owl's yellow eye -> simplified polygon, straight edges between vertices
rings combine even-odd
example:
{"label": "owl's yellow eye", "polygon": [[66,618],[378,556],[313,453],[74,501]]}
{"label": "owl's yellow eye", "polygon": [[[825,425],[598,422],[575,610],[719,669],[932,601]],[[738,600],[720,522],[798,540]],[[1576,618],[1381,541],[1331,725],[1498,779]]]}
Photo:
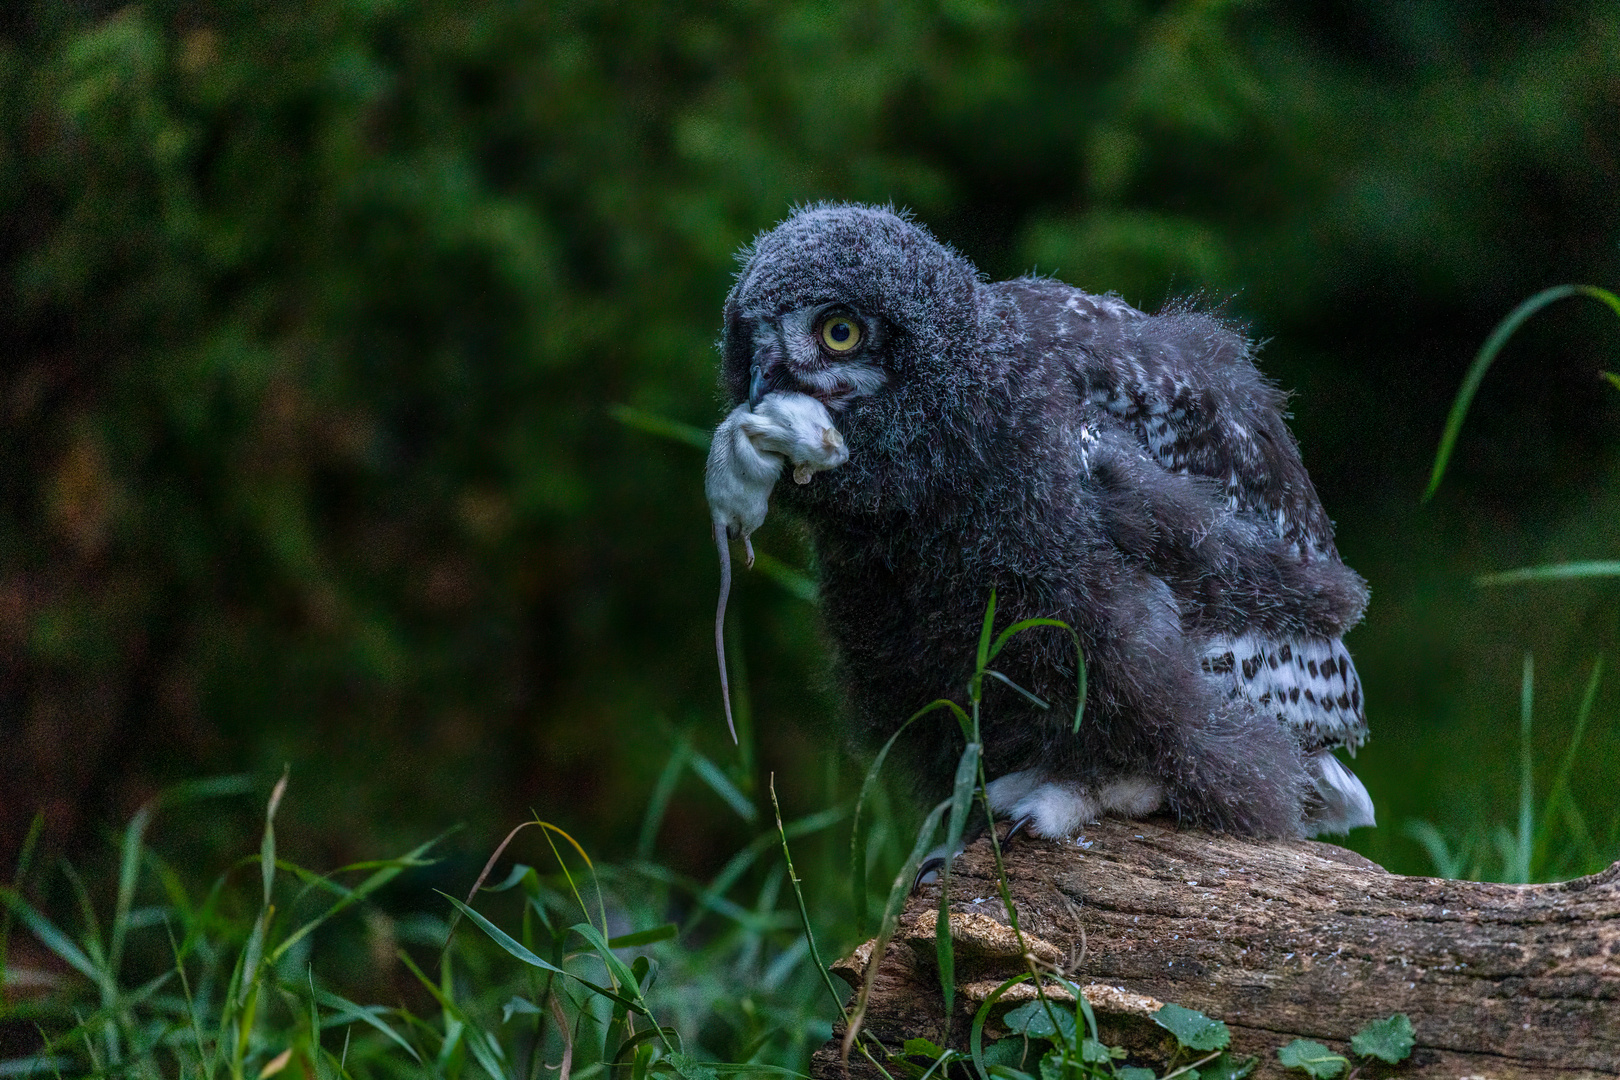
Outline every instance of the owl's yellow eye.
{"label": "owl's yellow eye", "polygon": [[820,324],[819,337],[822,344],[829,350],[836,353],[848,353],[859,345],[863,335],[859,325],[851,316],[835,313],[825,318]]}

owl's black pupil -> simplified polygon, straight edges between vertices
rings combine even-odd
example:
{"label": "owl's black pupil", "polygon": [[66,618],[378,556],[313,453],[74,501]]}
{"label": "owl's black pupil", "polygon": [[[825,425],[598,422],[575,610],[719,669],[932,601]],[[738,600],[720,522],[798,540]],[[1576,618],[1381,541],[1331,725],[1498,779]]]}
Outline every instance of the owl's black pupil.
{"label": "owl's black pupil", "polygon": [[852,331],[850,324],[844,321],[837,321],[832,323],[829,329],[829,336],[834,342],[842,343],[846,341],[850,338]]}

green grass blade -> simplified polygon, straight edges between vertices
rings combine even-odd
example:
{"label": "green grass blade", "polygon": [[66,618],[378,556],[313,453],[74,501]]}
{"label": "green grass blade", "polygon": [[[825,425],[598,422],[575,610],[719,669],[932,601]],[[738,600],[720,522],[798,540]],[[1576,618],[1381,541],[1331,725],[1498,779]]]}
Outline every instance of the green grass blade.
{"label": "green grass blade", "polygon": [[641,1015],[647,1015],[645,1008],[635,1001],[610,989],[603,987],[542,959],[463,902],[441,891],[440,893],[505,951],[525,964],[566,977],[598,995],[620,1004]]}
{"label": "green grass blade", "polygon": [[819,587],[813,577],[803,571],[794,568],[755,546],[755,568],[791,595],[812,605],[819,605]]}
{"label": "green grass blade", "polygon": [[1033,973],[1025,973],[1009,979],[996,988],[981,1004],[975,1015],[970,1028],[970,1053],[981,1080],[992,1080],[984,1059],[983,1044],[983,1031],[992,1008],[1011,987],[1034,978]]}
{"label": "green grass blade", "polygon": [[1519,816],[1512,881],[1518,883],[1528,883],[1530,879],[1530,865],[1533,837],[1533,766],[1531,740],[1534,691],[1534,671],[1532,655],[1527,652],[1524,659],[1521,687],[1520,748],[1521,783]]}
{"label": "green grass blade", "polygon": [[1435,867],[1436,875],[1443,878],[1456,879],[1463,876],[1467,859],[1466,845],[1454,854],[1443,834],[1430,821],[1414,820],[1406,823],[1402,831],[1421,845]]}
{"label": "green grass blade", "polygon": [[129,916],[138,880],[144,837],[159,800],[154,799],[142,806],[130,820],[121,845],[118,887],[109,944],[108,967],[110,976],[115,979],[120,968],[124,945],[129,925]]}
{"label": "green grass blade", "polygon": [[331,918],[387,884],[405,870],[426,865],[431,865],[431,861],[423,860],[422,856],[449,833],[442,833],[396,859],[386,861],[360,884],[350,891],[324,912],[302,925],[278,945],[269,955],[268,962],[273,965],[294,945]]}
{"label": "green grass blade", "polygon": [[[37,843],[44,830],[45,820],[43,812],[36,812],[18,855],[12,882],[13,889],[20,890],[30,868]],[[5,906],[4,911],[0,916],[0,989],[5,985],[5,975],[8,968],[9,946],[12,912],[9,906]]]}
{"label": "green grass blade", "polygon": [[483,1069],[497,1080],[511,1080],[497,1055],[499,1046],[492,1033],[485,1032],[468,1022],[468,1031],[465,1041],[470,1051]]}
{"label": "green grass blade", "polygon": [[691,747],[690,742],[683,734],[678,740],[673,751],[668,758],[655,785],[644,815],[636,849],[637,859],[651,859],[658,834],[678,783]]}
{"label": "green grass blade", "polygon": [[[1007,627],[997,637],[989,650],[988,659],[994,660],[1010,640],[1018,634],[1035,627],[1048,626],[1062,629],[1070,635],[1076,650],[1077,672],[1077,706],[1072,730],[1077,733],[1082,723],[1087,692],[1087,667],[1079,636],[1072,626],[1063,621],[1049,618],[1030,618],[1015,623]],[[1029,693],[1007,681],[1022,692]]]}
{"label": "green grass blade", "polygon": [[492,923],[488,919],[457,899],[441,892],[448,899],[468,918],[488,935],[494,942],[511,955],[525,964],[554,973],[574,977],[561,968],[541,958]]}
{"label": "green grass blade", "polygon": [[[612,977],[612,981],[620,988],[628,988],[629,996],[641,1001],[640,982],[631,970],[614,952],[605,936],[593,925],[587,922],[573,925],[570,930],[585,939],[602,961]],[[645,1003],[641,1003],[645,1012]]]}
{"label": "green grass blade", "polygon": [[977,649],[973,697],[977,700],[979,680],[978,675],[984,671],[989,661],[993,630],[993,622],[997,604],[997,592],[993,586],[986,608]]}
{"label": "green grass blade", "polygon": [[855,930],[858,937],[865,937],[868,932],[867,836],[861,828],[863,810],[876,787],[879,775],[890,751],[900,737],[914,722],[939,709],[951,709],[964,729],[970,721],[959,705],[947,699],[938,699],[914,713],[886,741],[868,768],[855,804],[852,826],[851,851],[851,875],[854,903]]}
{"label": "green grass blade", "polygon": [[1525,321],[1549,304],[1577,294],[1577,287],[1570,285],[1561,285],[1544,290],[1525,300],[1497,325],[1473,361],[1456,396],[1445,426],[1432,470],[1429,484],[1421,500],[1430,500],[1440,484],[1472,401],[1489,367],[1506,343]]}
{"label": "green grass blade", "polygon": [[289,781],[291,765],[284,767],[284,773],[275,785],[267,803],[264,829],[261,842],[261,867],[263,898],[262,903],[267,910],[270,905],[276,864],[275,849],[274,818]]}
{"label": "green grass blade", "polygon": [[[1568,789],[1580,746],[1590,718],[1603,670],[1603,658],[1600,654],[1595,660],[1577,713],[1574,731],[1544,803],[1541,824],[1537,832],[1533,859],[1536,866],[1544,866],[1551,840],[1551,828],[1556,811],[1560,810],[1569,793]],[[1585,829],[1584,818],[1580,818],[1581,835],[1577,840],[1584,839]]]}
{"label": "green grass blade", "polygon": [[1620,577],[1620,561],[1585,561],[1530,567],[1483,575],[1476,578],[1476,584],[1483,587],[1536,581],[1559,580],[1599,577]]}
{"label": "green grass blade", "polygon": [[25,901],[10,887],[0,888],[0,901],[45,947],[87,978],[99,984],[101,980],[101,973],[87,954],[49,920]]}
{"label": "green grass blade", "polygon": [[611,949],[640,947],[677,938],[679,931],[678,924],[671,922],[650,929],[617,936],[608,940],[607,944]]}
{"label": "green grass blade", "polygon": [[944,1003],[944,1015],[953,1016],[955,985],[954,950],[949,921],[949,877],[954,855],[964,832],[975,789],[980,763],[981,745],[969,742],[960,758],[954,780],[944,848],[944,861],[940,873],[940,893],[936,932],[936,954]]}
{"label": "green grass blade", "polygon": [[1003,683],[1025,698],[1040,709],[1045,710],[1050,708],[1049,704],[1002,673],[993,669],[986,669],[984,674],[993,678]]}
{"label": "green grass blade", "polygon": [[384,1010],[379,1006],[362,1007],[331,992],[317,989],[316,994],[319,1002],[346,1019],[363,1023],[375,1029],[403,1049],[419,1064],[423,1062],[415,1048],[376,1014]]}
{"label": "green grass blade", "polygon": [[799,879],[792,863],[787,834],[783,826],[779,803],[774,786],[774,772],[769,780],[769,790],[789,881],[799,910],[805,936],[811,957],[836,1008],[843,1014],[843,1003],[817,945]]}
{"label": "green grass blade", "polygon": [[708,758],[695,750],[690,753],[690,762],[693,772],[739,816],[747,823],[752,824],[757,820],[758,812],[751,800]]}
{"label": "green grass blade", "polygon": [[904,902],[912,887],[919,866],[933,842],[933,838],[951,804],[951,800],[945,800],[932,809],[920,829],[911,852],[891,885],[878,933],[873,943],[865,979],[854,1006],[850,1011],[843,1047],[843,1058],[847,1060],[852,1045],[859,1032],[868,999],[873,988],[878,967],[887,945],[897,925]]}
{"label": "green grass blade", "polygon": [[1604,289],[1583,285],[1562,285],[1546,289],[1525,300],[1497,325],[1473,361],[1453,403],[1437,452],[1429,484],[1422,497],[1425,502],[1432,498],[1440,484],[1472,400],[1492,362],[1514,333],[1532,316],[1552,303],[1572,296],[1583,295],[1605,304],[1620,317],[1620,297]]}
{"label": "green grass blade", "polygon": [[705,452],[710,448],[711,436],[709,432],[699,427],[620,404],[608,405],[608,412],[614,419],[630,428],[687,445]]}
{"label": "green grass blade", "polygon": [[1574,288],[1581,294],[1605,304],[1620,318],[1620,296],[1608,290],[1599,287],[1587,285],[1578,285]]}

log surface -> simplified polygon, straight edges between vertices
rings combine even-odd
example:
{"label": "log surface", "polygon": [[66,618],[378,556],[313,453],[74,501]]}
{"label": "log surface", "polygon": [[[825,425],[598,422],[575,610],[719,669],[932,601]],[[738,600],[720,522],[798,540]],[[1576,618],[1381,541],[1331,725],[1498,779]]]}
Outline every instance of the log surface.
{"label": "log surface", "polygon": [[[1296,1037],[1313,1038],[1348,1056],[1349,1037],[1370,1021],[1404,1011],[1416,1026],[1417,1049],[1401,1067],[1374,1066],[1364,1076],[1559,1078],[1620,1076],[1620,862],[1601,874],[1560,884],[1516,886],[1394,875],[1346,849],[1310,841],[1264,841],[1180,831],[1149,822],[1109,821],[1090,826],[1076,844],[1016,840],[1006,852],[1007,877],[1027,945],[1039,964],[1081,983],[1112,1035],[1153,1064],[1155,1031],[1143,1018],[1162,1002],[1175,1002],[1224,1020],[1233,1032],[1233,1051],[1261,1058],[1255,1076],[1302,1076],[1279,1068],[1275,1051]],[[892,1047],[919,1036],[965,1049],[970,1020],[981,1002],[1008,978],[1027,970],[999,900],[989,842],[981,839],[957,860],[949,887],[958,984],[956,1016],[945,1018],[933,952],[940,886],[926,886],[910,900],[880,968],[864,1028]],[[812,1072],[819,1077],[845,1076],[837,1051],[841,1030],[816,1057]],[[871,942],[834,969],[858,984],[869,958]],[[877,1074],[862,1062],[851,1061],[852,1073]]]}

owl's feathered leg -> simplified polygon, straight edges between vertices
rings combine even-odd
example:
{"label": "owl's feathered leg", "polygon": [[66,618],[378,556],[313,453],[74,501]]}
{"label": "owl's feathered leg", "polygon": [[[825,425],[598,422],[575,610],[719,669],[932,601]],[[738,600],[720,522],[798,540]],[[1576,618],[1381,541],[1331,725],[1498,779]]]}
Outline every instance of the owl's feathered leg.
{"label": "owl's feathered leg", "polygon": [[1072,839],[1087,825],[1108,814],[1132,818],[1146,817],[1162,807],[1164,799],[1163,787],[1149,776],[1133,776],[1088,783],[1054,777],[1037,768],[1002,776],[986,786],[991,806],[998,816],[1014,820],[1007,840],[1026,830],[1032,835],[1050,839]]}
{"label": "owl's feathered leg", "polygon": [[[1024,775],[1003,777],[1003,794],[992,802],[1010,816],[1034,815],[1039,835],[1065,837],[1106,812],[1141,817],[1163,807],[1186,825],[1251,835],[1294,836],[1300,833],[1306,798],[1312,787],[1295,734],[1243,701],[1232,700],[1222,684],[1204,675],[1194,642],[1184,633],[1177,599],[1161,579],[1125,565],[1110,573],[1105,566],[1091,578],[1091,604],[1076,604],[1088,668],[1088,706],[1079,736],[1047,721],[1041,747],[1024,755]],[[1085,626],[1087,613],[1102,613]]]}

